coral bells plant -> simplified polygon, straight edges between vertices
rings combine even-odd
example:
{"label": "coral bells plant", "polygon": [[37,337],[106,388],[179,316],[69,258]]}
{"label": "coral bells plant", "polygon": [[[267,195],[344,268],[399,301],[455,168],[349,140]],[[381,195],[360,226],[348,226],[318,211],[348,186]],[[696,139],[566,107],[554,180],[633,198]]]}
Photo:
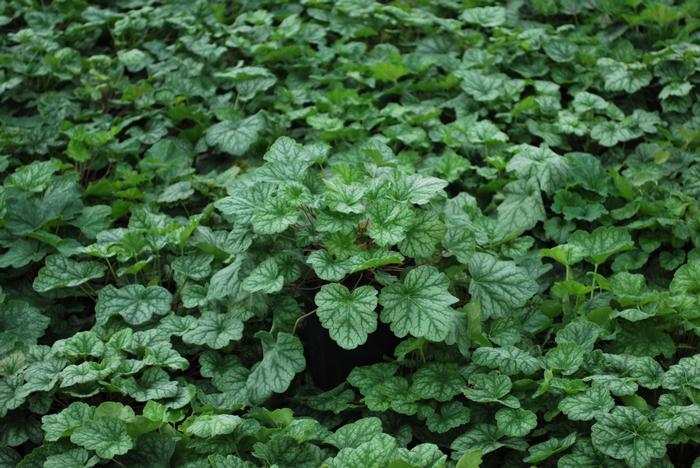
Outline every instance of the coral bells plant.
{"label": "coral bells plant", "polygon": [[700,467],[700,102],[700,5],[695,1],[380,1],[368,0],[243,1],[9,2],[0,5],[0,467],[292,467],[297,468]]}

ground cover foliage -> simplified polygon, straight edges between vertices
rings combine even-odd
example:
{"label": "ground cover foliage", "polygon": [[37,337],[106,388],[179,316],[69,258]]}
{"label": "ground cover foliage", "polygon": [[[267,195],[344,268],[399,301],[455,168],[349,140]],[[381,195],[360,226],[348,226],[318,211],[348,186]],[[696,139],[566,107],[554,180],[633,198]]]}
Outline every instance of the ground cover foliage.
{"label": "ground cover foliage", "polygon": [[40,2],[0,1],[0,466],[39,467],[438,467],[521,466],[594,467],[699,466],[700,420],[700,102],[700,3],[649,0],[413,1],[339,0],[205,2],[201,1]]}

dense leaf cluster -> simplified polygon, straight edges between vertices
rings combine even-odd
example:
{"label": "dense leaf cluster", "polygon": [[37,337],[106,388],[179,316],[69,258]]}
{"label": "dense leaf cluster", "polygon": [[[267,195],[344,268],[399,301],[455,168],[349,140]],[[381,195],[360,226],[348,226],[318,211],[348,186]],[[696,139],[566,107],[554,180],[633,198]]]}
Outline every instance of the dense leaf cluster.
{"label": "dense leaf cluster", "polygon": [[591,467],[700,466],[700,100],[700,5],[697,1],[613,0],[417,0],[187,1],[130,0],[115,2],[0,0],[0,466],[60,468],[94,466],[419,468],[524,466]]}

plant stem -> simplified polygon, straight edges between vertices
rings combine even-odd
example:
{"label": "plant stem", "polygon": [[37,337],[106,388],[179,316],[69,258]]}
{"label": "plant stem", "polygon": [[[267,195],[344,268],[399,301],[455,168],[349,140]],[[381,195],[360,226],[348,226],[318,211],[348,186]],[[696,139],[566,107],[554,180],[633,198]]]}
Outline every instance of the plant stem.
{"label": "plant stem", "polygon": [[316,309],[313,310],[303,315],[298,318],[295,322],[292,331],[292,335],[295,335],[296,333],[297,328],[300,322],[305,318],[315,313]]}
{"label": "plant stem", "polygon": [[592,277],[591,285],[590,300],[592,300],[594,296],[594,292],[596,287],[596,278],[598,266],[598,264],[594,264],[594,269]]}

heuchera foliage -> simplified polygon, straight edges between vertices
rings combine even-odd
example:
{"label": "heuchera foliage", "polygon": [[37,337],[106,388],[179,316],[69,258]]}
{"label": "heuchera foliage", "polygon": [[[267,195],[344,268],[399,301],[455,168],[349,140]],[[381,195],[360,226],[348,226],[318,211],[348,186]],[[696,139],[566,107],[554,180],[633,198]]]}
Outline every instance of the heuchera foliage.
{"label": "heuchera foliage", "polygon": [[400,468],[556,466],[560,468],[700,466],[700,133],[700,2],[645,0],[468,0],[136,1],[103,2],[7,0],[0,7],[0,467],[285,467]]}

